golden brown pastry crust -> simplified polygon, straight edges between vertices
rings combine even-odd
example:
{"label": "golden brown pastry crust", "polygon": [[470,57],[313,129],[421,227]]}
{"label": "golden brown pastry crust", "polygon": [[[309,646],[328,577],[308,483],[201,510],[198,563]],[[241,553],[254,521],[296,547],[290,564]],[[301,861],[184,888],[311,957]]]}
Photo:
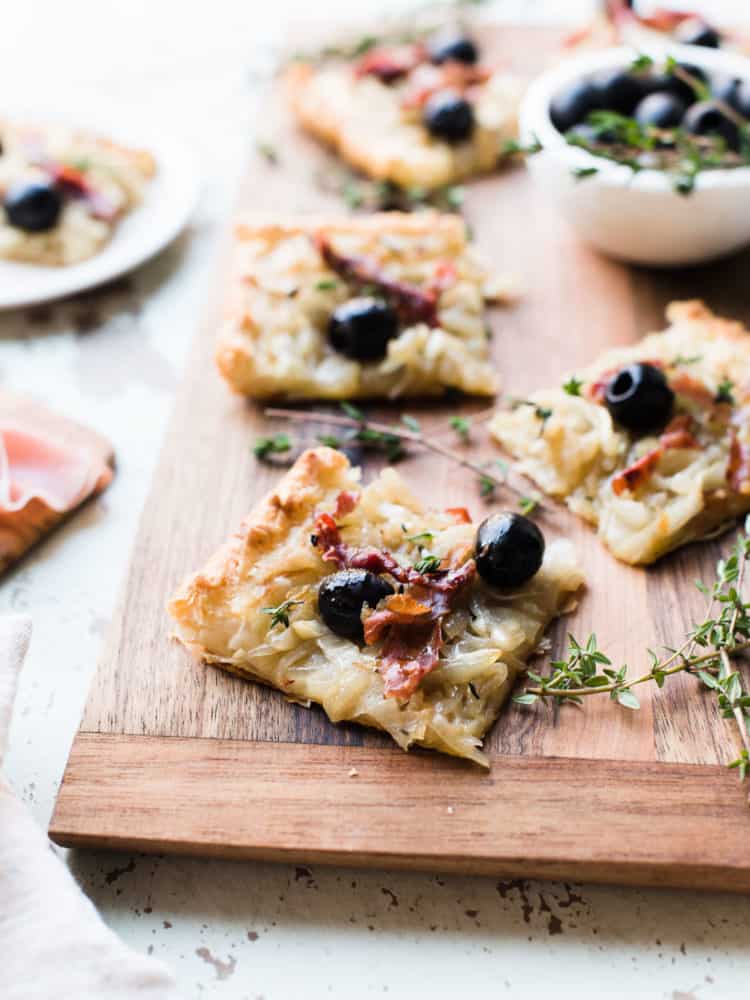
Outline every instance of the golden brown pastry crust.
{"label": "golden brown pastry crust", "polygon": [[[715,432],[704,432],[700,448],[676,448],[663,451],[653,473],[644,484],[616,496],[611,479],[660,443],[657,435],[634,437],[613,423],[605,407],[584,395],[572,398],[560,388],[533,393],[530,400],[553,412],[541,429],[531,407],[497,413],[489,427],[499,442],[520,461],[519,468],[552,495],[564,500],[572,510],[596,526],[603,541],[620,560],[635,564],[649,564],[667,552],[728,526],[736,516],[750,510],[750,479],[733,487],[729,484],[732,432],[743,449],[750,447],[750,334],[741,323],[718,317],[701,301],[672,302],[667,308],[668,330],[648,335],[635,344],[606,351],[591,367],[575,374],[589,386],[607,373],[635,361],[660,361],[675,378],[695,379],[708,390],[708,405],[725,377],[731,379],[735,415],[728,426],[718,422]],[[688,412],[691,406],[684,399],[679,405]],[[699,403],[693,411],[699,417]]]}
{"label": "golden brown pastry crust", "polygon": [[[197,658],[239,675],[271,685],[296,702],[319,702],[333,721],[348,720],[386,730],[404,749],[416,743],[485,763],[479,741],[494,720],[524,662],[538,644],[549,621],[568,608],[583,579],[568,541],[549,544],[541,571],[514,594],[496,593],[477,580],[443,624],[447,639],[438,664],[408,699],[387,698],[378,666],[381,644],[363,647],[333,634],[324,624],[317,609],[317,586],[335,569],[310,542],[317,513],[334,511],[340,491],[359,492],[358,475],[341,453],[324,447],[305,452],[272,492],[245,519],[238,533],[216,552],[203,569],[183,582],[168,606],[180,639]],[[386,470],[360,493],[353,512],[338,518],[343,536],[353,543],[385,548],[407,566],[420,557],[414,534],[430,530],[432,551],[441,556],[473,542],[475,528],[444,512],[425,510],[394,470]],[[274,626],[264,610],[294,599],[287,627]]]}
{"label": "golden brown pastry crust", "polygon": [[318,66],[295,62],[286,72],[285,81],[293,112],[304,128],[330,146],[351,165],[374,179],[392,182],[404,188],[417,187],[431,190],[497,168],[505,142],[517,135],[517,109],[520,97],[520,85],[507,73],[495,72],[486,83],[474,88],[476,125],[471,139],[455,145],[433,138],[416,117],[406,115],[401,111],[400,85],[385,85],[372,77],[356,78],[350,64],[340,63]]}
{"label": "golden brown pastry crust", "polygon": [[[249,220],[238,223],[230,293],[215,355],[219,369],[234,391],[260,399],[276,397],[338,399],[439,395],[451,387],[472,394],[494,394],[496,382],[489,355],[484,312],[486,300],[494,294],[487,271],[466,240],[465,224],[460,217],[430,212],[412,214],[395,212],[343,219],[315,216],[285,220]],[[326,324],[335,306],[362,292],[329,269],[315,244],[315,236],[323,236],[344,253],[366,257],[396,279],[426,288],[444,263],[455,269],[455,279],[438,294],[438,327],[416,322],[400,330],[381,361],[360,362],[340,355],[328,344]]]}

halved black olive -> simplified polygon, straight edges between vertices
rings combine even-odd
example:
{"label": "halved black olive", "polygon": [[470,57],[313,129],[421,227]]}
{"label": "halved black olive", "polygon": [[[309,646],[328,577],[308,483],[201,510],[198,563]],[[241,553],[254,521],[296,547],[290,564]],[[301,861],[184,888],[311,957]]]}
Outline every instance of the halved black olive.
{"label": "halved black olive", "polygon": [[609,382],[605,391],[605,403],[613,419],[627,429],[636,433],[645,433],[657,430],[664,426],[671,415],[674,404],[674,392],[669,386],[665,375],[659,368],[647,363],[634,363],[620,370]]}
{"label": "halved black olive", "polygon": [[360,360],[375,360],[385,357],[388,341],[398,334],[398,319],[394,310],[383,300],[370,297],[361,297],[349,300],[337,307],[329,319],[328,328],[329,341],[335,350],[350,358]]}
{"label": "halved black olive", "polygon": [[635,109],[634,116],[640,125],[664,129],[673,128],[679,125],[686,113],[686,105],[680,98],[671,93],[662,91],[651,94],[643,99]]}
{"label": "halved black olive", "polygon": [[683,121],[683,126],[687,132],[697,135],[708,136],[718,136],[722,138],[730,149],[738,150],[740,143],[739,129],[735,122],[726,116],[719,105],[715,101],[707,100],[692,105],[685,114]]}
{"label": "halved black olive", "polygon": [[334,573],[323,580],[318,590],[318,608],[323,621],[336,634],[359,642],[363,641],[363,628],[361,616],[364,605],[374,608],[380,600],[394,593],[394,589],[384,578],[364,570],[350,569]]}

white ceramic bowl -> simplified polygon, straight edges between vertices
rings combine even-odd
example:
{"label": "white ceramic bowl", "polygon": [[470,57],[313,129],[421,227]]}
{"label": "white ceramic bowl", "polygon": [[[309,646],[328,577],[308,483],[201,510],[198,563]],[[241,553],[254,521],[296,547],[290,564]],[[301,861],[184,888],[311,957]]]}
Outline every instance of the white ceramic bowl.
{"label": "white ceramic bowl", "polygon": [[[673,190],[671,178],[662,171],[646,169],[634,174],[630,168],[593,155],[580,148],[569,145],[553,125],[549,116],[550,99],[565,85],[596,70],[620,65],[626,68],[639,53],[631,47],[620,47],[573,57],[540,76],[529,87],[520,111],[521,136],[526,143],[538,136],[544,150],[527,158],[528,166],[541,190],[559,209],[583,239],[610,256],[631,262],[659,266],[698,264],[733,252],[750,243],[750,166],[701,172],[690,195],[680,195]],[[659,64],[668,54],[709,71],[750,78],[750,59],[735,53],[689,46],[668,45],[645,49]],[[575,170],[597,167],[597,174],[576,180]]]}

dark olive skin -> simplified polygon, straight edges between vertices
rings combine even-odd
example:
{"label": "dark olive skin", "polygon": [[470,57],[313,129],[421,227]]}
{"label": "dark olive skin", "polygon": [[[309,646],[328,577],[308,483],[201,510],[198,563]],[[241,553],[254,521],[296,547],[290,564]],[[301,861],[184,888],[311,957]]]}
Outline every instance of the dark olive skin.
{"label": "dark olive skin", "polygon": [[637,106],[633,116],[641,126],[650,126],[662,129],[674,128],[680,124],[687,110],[684,102],[678,97],[668,92],[657,92],[646,96]]}
{"label": "dark olive skin", "polygon": [[478,573],[489,586],[501,589],[517,588],[527,582],[538,572],[543,560],[545,548],[545,538],[535,523],[525,516],[511,512],[502,512],[491,515],[481,523],[477,531],[475,550],[475,557]]}
{"label": "dark olive skin", "polygon": [[427,102],[424,109],[423,117],[424,125],[433,137],[452,143],[458,143],[469,139],[473,132],[475,124],[474,112],[470,103],[459,95],[452,91],[447,90],[437,92]]}
{"label": "dark olive skin", "polygon": [[712,48],[719,48],[721,44],[721,37],[718,31],[698,17],[684,20],[675,31],[675,38],[680,44],[693,45]]}
{"label": "dark olive skin", "polygon": [[336,308],[328,322],[328,339],[334,349],[347,357],[358,360],[376,360],[385,357],[388,341],[398,334],[398,319],[394,309],[381,299],[366,297],[362,297],[349,300]]}
{"label": "dark olive skin", "polygon": [[737,87],[734,96],[734,100],[730,102],[737,111],[746,118],[750,118],[750,78],[737,82]]}
{"label": "dark olive skin", "polygon": [[3,204],[9,224],[27,232],[42,232],[50,230],[56,225],[63,207],[63,199],[61,194],[52,184],[45,182],[32,182],[13,185],[6,193]]}
{"label": "dark olive skin", "polygon": [[593,126],[586,123],[576,125],[566,132],[566,137],[569,141],[581,143],[585,145],[592,144],[598,142],[607,142],[612,141],[612,134],[607,132],[601,133]]}
{"label": "dark olive skin", "polygon": [[470,37],[460,36],[443,36],[434,40],[429,47],[429,56],[432,63],[438,65],[451,61],[472,65],[477,63],[479,56],[477,46]]}
{"label": "dark olive skin", "polygon": [[620,68],[602,70],[595,74],[592,81],[599,94],[599,107],[607,110],[614,111],[627,116],[631,116],[636,106],[644,95],[644,88],[640,78]]}
{"label": "dark olive skin", "polygon": [[674,405],[674,394],[661,370],[648,363],[634,363],[620,370],[607,385],[605,392],[605,403],[614,421],[633,433],[646,433],[661,429],[668,421],[672,413]]}
{"label": "dark olive skin", "polygon": [[566,133],[576,125],[583,124],[591,111],[601,109],[599,89],[588,79],[584,78],[571,83],[555,94],[550,103],[550,117],[555,128],[562,133]]}
{"label": "dark olive skin", "polygon": [[687,132],[695,135],[716,136],[723,138],[729,148],[735,150],[739,149],[740,141],[738,126],[726,116],[716,102],[708,100],[696,103],[689,108],[684,117],[682,125]]}
{"label": "dark olive skin", "polygon": [[742,82],[741,78],[736,77],[726,74],[713,74],[711,82],[711,92],[713,97],[727,103],[736,110],[739,110],[737,106],[737,95]]}
{"label": "dark olive skin", "polygon": [[[695,103],[697,99],[695,91],[691,85],[672,73],[653,72],[644,75],[639,78],[644,91],[644,96],[650,93],[665,91],[669,92],[680,98],[688,105]],[[709,82],[706,72],[700,67],[686,63],[678,63],[679,66],[697,80],[705,84]]]}
{"label": "dark olive skin", "polygon": [[324,579],[319,588],[318,595],[318,604],[319,612],[325,624],[337,635],[359,642],[363,642],[364,636],[361,614],[365,605],[375,609],[380,600],[394,593],[394,589],[384,578],[364,570],[348,569],[333,574]]}

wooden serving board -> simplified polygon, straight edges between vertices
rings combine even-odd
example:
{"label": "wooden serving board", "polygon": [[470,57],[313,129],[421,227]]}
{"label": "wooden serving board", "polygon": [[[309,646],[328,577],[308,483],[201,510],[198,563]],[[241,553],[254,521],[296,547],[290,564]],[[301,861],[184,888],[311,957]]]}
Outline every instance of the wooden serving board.
{"label": "wooden serving board", "polygon": [[[181,576],[199,566],[281,474],[255,461],[250,446],[258,435],[286,427],[265,420],[260,409],[231,395],[212,366],[213,341],[224,304],[225,285],[218,281],[216,298],[196,342],[143,516],[121,603],[67,768],[51,826],[52,839],[63,845],[557,877],[616,882],[750,890],[750,815],[744,791],[723,764],[737,755],[732,728],[693,679],[679,674],[662,691],[640,688],[641,712],[620,709],[605,698],[589,700],[584,709],[507,706],[486,742],[493,764],[491,772],[432,753],[403,753],[377,732],[329,722],[321,711],[290,705],[276,692],[195,663],[171,638],[164,604]],[[683,273],[635,270],[604,259],[578,243],[519,169],[469,185],[465,210],[478,242],[498,268],[519,273],[528,292],[516,308],[492,313],[493,351],[507,393],[519,397],[590,361],[604,347],[628,342],[662,325],[664,306],[673,298],[702,297],[715,309],[750,322],[746,277],[750,256]],[[678,642],[704,610],[693,580],[711,577],[717,556],[729,539],[691,546],[647,571],[618,564],[575,517],[549,504],[541,522],[547,535],[568,534],[579,547],[590,585],[577,610],[552,631],[555,653],[563,652],[567,630],[584,639],[593,630],[614,662],[644,667],[647,647]],[[341,211],[340,202],[313,181],[326,154],[294,131],[282,111],[267,118],[281,123],[269,138],[279,150],[280,164],[251,163],[241,200],[243,210]],[[414,454],[400,469],[431,504],[469,506],[476,521],[513,499],[480,500],[475,479],[432,457]],[[487,33],[498,51],[533,69],[547,59],[559,35],[526,28]],[[444,428],[450,414],[476,412],[487,403],[469,401],[371,411],[394,419],[403,410],[419,416],[425,428]],[[499,453],[478,433],[473,454],[489,459]],[[301,436],[313,442],[321,427],[305,426]],[[378,464],[367,458],[364,477],[373,476]]]}

